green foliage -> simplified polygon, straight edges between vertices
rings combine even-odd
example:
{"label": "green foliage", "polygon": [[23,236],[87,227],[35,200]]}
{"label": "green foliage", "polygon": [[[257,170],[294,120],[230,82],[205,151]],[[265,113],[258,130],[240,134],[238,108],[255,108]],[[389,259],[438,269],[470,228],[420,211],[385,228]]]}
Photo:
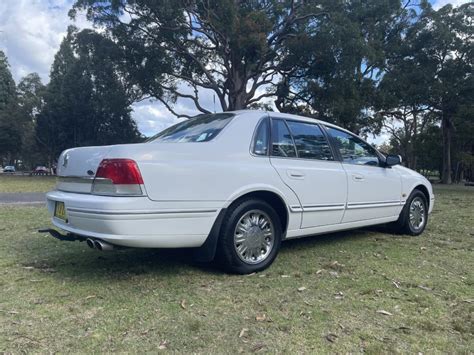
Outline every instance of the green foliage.
{"label": "green foliage", "polygon": [[[472,145],[466,144],[466,138],[461,138],[469,129],[472,118],[472,98],[474,94],[472,73],[473,57],[473,45],[471,40],[473,35],[472,17],[473,3],[454,8],[449,4],[435,12],[428,3],[423,3],[417,20],[406,26],[399,46],[393,48],[392,54],[388,59],[384,76],[379,87],[379,99],[377,108],[382,118],[381,122],[392,134],[392,141],[396,141],[412,168],[417,168],[416,160],[423,160],[425,165],[437,164],[442,156],[442,165],[435,168],[442,173],[443,182],[450,183],[452,174],[459,162],[458,149],[472,155]],[[434,157],[422,144],[423,139],[417,136],[426,134],[433,135],[440,125],[442,134],[437,136],[442,143],[441,155]],[[453,145],[453,141],[459,141],[461,145]],[[431,133],[424,132],[430,126]],[[431,161],[426,159],[427,155],[432,156]],[[440,155],[439,150],[433,147],[434,151]]]}
{"label": "green foliage", "polygon": [[140,136],[135,123],[131,118],[130,100],[125,87],[117,76],[114,65],[108,58],[110,51],[116,47],[108,40],[91,30],[84,30],[78,33],[75,29],[70,28],[67,36],[63,41],[54,61],[51,72],[51,79],[44,96],[44,105],[37,119],[36,137],[51,161],[64,149],[77,146],[100,145],[137,142]]}
{"label": "green foliage", "polygon": [[12,156],[17,153],[18,153],[21,148],[22,123],[20,120],[18,109],[18,100],[16,94],[16,86],[10,71],[8,61],[3,51],[0,50],[0,165],[7,163],[12,163]]}
{"label": "green foliage", "polygon": [[191,100],[200,112],[210,113],[199,101],[198,90],[210,90],[215,94],[223,111],[241,109],[257,104],[261,99],[275,95],[274,80],[278,75],[286,73],[289,69],[282,66],[286,54],[285,40],[301,31],[313,21],[323,14],[317,1],[309,2],[280,1],[188,0],[171,1],[167,0],[102,1],[92,0],[77,0],[71,13],[73,17],[76,11],[86,9],[89,19],[108,30],[107,34],[124,50],[116,59],[116,63],[125,63],[124,78],[137,86],[143,95],[149,95],[159,100],[172,112],[180,116],[173,108],[173,103],[179,98]]}
{"label": "green foliage", "polygon": [[351,1],[328,1],[323,6],[328,12],[328,20],[318,22],[298,36],[290,38],[287,42],[291,54],[286,59],[286,66],[299,68],[289,75],[283,78],[278,95],[277,104],[280,110],[288,112],[299,112],[301,104],[310,106],[314,112],[313,116],[326,121],[334,122],[353,131],[378,131],[372,120],[370,110],[375,104],[377,86],[384,67],[387,55],[391,48],[398,45],[399,36],[405,25],[413,16],[412,12],[403,8],[400,1],[384,1],[372,0],[367,2]]}
{"label": "green foliage", "polygon": [[22,139],[22,148],[18,157],[22,162],[23,168],[32,169],[37,165],[46,165],[47,161],[42,154],[36,138],[36,120],[37,116],[43,107],[45,91],[46,89],[37,73],[31,73],[22,78],[17,87],[17,95],[19,103],[19,110],[23,124]]}

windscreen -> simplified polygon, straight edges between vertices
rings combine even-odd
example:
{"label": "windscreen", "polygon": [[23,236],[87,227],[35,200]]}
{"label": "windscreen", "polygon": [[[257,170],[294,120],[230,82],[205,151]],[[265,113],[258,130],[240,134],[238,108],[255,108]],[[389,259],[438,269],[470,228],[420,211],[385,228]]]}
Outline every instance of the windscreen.
{"label": "windscreen", "polygon": [[219,113],[217,114],[212,114],[200,115],[179,123],[166,129],[149,139],[148,142],[208,142],[218,135],[221,130],[230,122],[234,115],[229,113]]}

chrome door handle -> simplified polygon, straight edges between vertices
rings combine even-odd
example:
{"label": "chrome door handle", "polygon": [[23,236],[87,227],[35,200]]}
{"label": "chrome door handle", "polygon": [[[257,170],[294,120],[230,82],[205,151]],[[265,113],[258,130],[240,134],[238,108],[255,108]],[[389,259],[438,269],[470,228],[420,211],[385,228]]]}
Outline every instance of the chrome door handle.
{"label": "chrome door handle", "polygon": [[293,170],[288,170],[287,173],[290,178],[297,179],[304,179],[305,175],[304,173],[299,171]]}
{"label": "chrome door handle", "polygon": [[363,175],[355,174],[353,174],[352,177],[354,181],[363,181],[365,179]]}

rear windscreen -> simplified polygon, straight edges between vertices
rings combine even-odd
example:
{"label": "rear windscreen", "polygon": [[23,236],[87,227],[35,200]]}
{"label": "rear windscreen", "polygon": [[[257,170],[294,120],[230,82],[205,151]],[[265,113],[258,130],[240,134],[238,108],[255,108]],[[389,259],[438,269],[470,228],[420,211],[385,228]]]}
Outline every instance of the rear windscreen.
{"label": "rear windscreen", "polygon": [[219,113],[217,114],[212,114],[200,115],[179,123],[166,129],[149,139],[148,142],[208,142],[218,135],[221,130],[230,122],[234,115],[229,113]]}

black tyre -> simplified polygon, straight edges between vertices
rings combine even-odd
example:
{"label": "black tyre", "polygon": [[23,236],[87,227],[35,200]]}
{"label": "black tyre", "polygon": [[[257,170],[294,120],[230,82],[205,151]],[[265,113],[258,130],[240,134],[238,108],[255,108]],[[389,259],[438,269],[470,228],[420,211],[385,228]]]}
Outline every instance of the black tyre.
{"label": "black tyre", "polygon": [[275,211],[266,201],[250,198],[238,202],[229,208],[223,222],[218,242],[217,254],[216,255],[217,259],[224,268],[230,272],[240,274],[247,274],[263,270],[272,264],[277,255],[281,244],[282,234],[282,229],[280,219],[278,215]]}
{"label": "black tyre", "polygon": [[411,194],[407,200],[404,207],[401,212],[399,218],[392,226],[395,232],[416,236],[421,234],[425,229],[428,219],[428,206],[426,196],[419,190],[415,189]]}

